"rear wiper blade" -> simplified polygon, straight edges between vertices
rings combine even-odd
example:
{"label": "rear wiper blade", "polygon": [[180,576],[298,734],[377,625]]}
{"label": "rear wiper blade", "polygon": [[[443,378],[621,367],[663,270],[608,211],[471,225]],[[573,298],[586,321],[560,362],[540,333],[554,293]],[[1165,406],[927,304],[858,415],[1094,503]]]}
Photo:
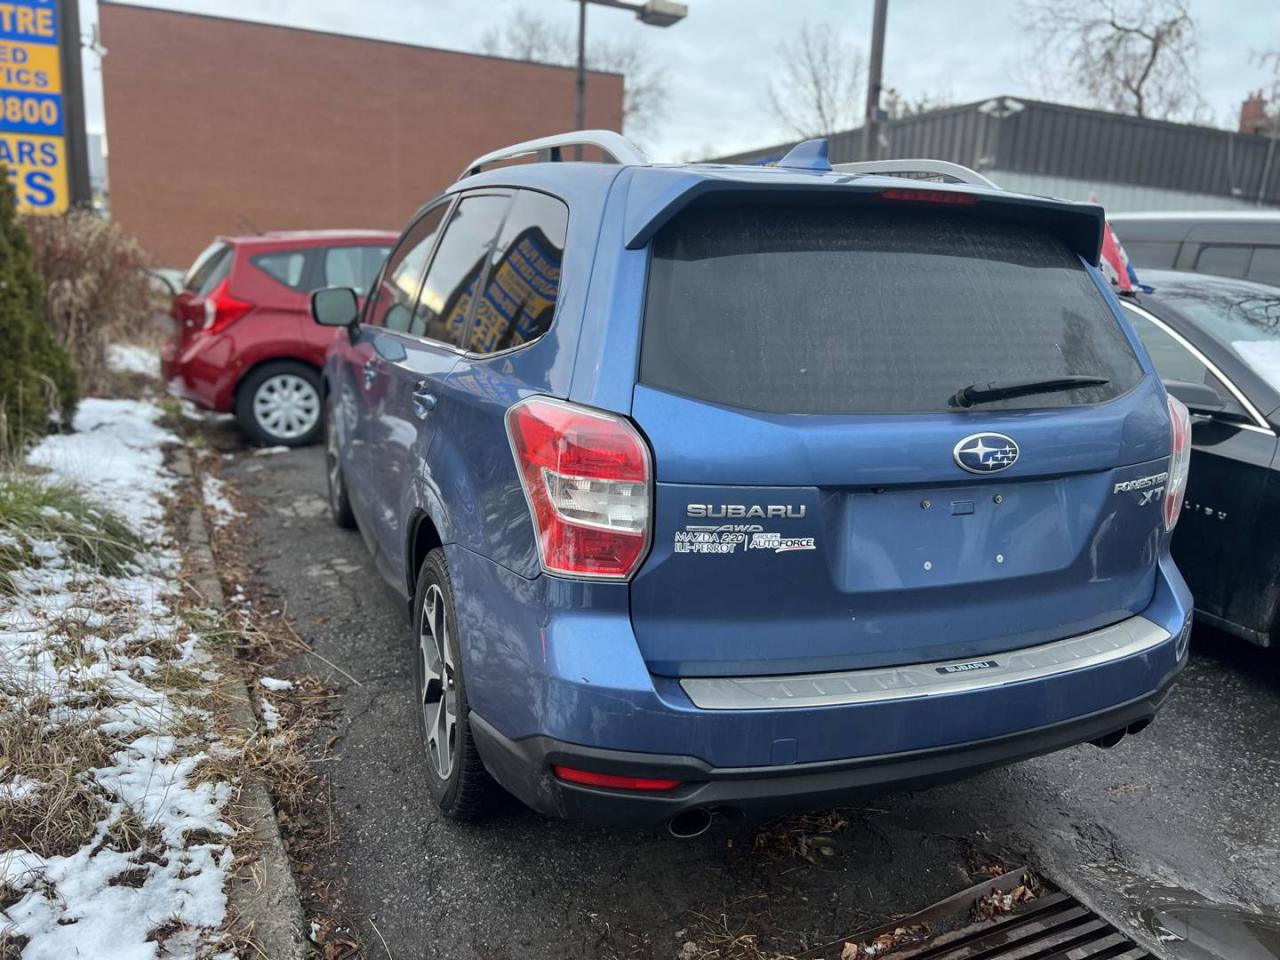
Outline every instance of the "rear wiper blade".
{"label": "rear wiper blade", "polygon": [[1081,375],[1069,375],[1053,378],[1001,382],[975,383],[962,388],[952,397],[952,404],[962,407],[968,407],[974,404],[1030,395],[1106,385],[1110,381],[1105,378]]}

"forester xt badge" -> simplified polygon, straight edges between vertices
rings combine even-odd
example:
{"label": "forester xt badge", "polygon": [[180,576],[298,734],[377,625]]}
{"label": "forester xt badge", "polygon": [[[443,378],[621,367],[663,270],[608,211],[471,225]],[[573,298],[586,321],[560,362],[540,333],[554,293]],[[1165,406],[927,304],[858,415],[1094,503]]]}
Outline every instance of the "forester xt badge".
{"label": "forester xt badge", "polygon": [[1139,494],[1139,505],[1143,506],[1160,501],[1163,497],[1168,477],[1167,471],[1160,473],[1119,482],[1114,485],[1113,494],[1118,494],[1126,492],[1135,492]]}
{"label": "forester xt badge", "polygon": [[1006,435],[994,433],[980,433],[965,437],[956,444],[953,450],[953,456],[956,464],[966,471],[975,474],[987,474],[1002,471],[1012,466],[1019,458],[1019,448],[1015,441]]}

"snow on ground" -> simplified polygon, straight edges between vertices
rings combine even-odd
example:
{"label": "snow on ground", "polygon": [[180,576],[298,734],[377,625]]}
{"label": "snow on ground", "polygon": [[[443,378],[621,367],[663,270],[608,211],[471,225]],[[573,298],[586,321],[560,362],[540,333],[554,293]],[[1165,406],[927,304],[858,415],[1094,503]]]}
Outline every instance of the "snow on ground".
{"label": "snow on ground", "polygon": [[259,677],[259,683],[266,689],[275,692],[288,691],[292,690],[294,686],[293,682],[288,680],[269,677]]}
{"label": "snow on ground", "polygon": [[165,500],[175,488],[178,479],[164,467],[163,445],[177,443],[179,438],[158,424],[163,412],[153,402],[138,400],[86,398],[80,404],[73,422],[73,433],[48,436],[28,455],[29,464],[47,469],[55,478],[75,484],[100,505],[122,517],[143,535],[153,538],[160,536]]}
{"label": "snow on ground", "polygon": [[160,375],[160,363],[158,354],[149,348],[131,344],[112,344],[107,347],[107,367],[116,372],[138,374],[158,379]]}
{"label": "snow on ground", "polygon": [[202,490],[203,500],[213,523],[219,529],[234,520],[243,517],[241,511],[236,508],[227,495],[225,485],[221,479],[211,474],[202,475]]}
{"label": "snow on ground", "polygon": [[[0,733],[7,723],[12,743],[59,743],[90,758],[73,778],[38,777],[43,767],[0,756],[0,891],[0,955],[6,942],[18,945],[23,960],[133,960],[202,956],[218,943],[226,909],[224,889],[233,858],[225,809],[233,790],[225,758],[238,755],[218,739],[203,701],[218,676],[197,632],[181,614],[174,577],[181,559],[167,543],[162,517],[178,479],[164,467],[162,446],[178,439],[158,425],[160,409],[147,401],[86,399],[75,420],[76,433],[49,437],[31,452],[30,463],[45,468],[54,479],[74,483],[90,498],[125,519],[147,544],[118,576],[108,576],[75,560],[57,535],[9,528],[0,533],[7,545],[26,545],[27,565],[10,574],[18,592],[0,595]],[[24,810],[51,817],[70,789],[90,816],[65,850],[54,850],[21,833]]]}

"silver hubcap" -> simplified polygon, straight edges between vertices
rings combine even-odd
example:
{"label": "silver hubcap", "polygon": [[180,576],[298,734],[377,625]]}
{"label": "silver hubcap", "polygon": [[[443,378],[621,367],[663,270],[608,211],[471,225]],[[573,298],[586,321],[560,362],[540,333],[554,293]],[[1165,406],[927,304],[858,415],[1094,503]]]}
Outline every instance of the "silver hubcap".
{"label": "silver hubcap", "polygon": [[441,779],[448,779],[452,769],[457,719],[457,697],[454,666],[449,639],[444,595],[439,586],[432,584],[427,590],[422,611],[419,635],[422,705],[429,757]]}
{"label": "silver hubcap", "polygon": [[319,418],[320,404],[316,389],[310,382],[294,374],[278,374],[267,379],[260,385],[254,398],[254,412],[256,420],[267,434],[282,439],[292,439],[304,435],[314,427]]}

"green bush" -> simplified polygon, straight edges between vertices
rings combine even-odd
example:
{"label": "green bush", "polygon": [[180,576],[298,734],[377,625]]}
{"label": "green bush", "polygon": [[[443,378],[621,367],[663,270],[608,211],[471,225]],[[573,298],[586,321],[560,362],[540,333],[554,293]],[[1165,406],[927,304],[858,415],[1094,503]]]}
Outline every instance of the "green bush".
{"label": "green bush", "polygon": [[43,314],[43,285],[33,266],[31,245],[15,214],[13,189],[4,167],[0,165],[0,453],[16,452],[37,436],[44,434],[53,418],[69,422],[78,398],[78,376],[66,352],[57,344]]}

